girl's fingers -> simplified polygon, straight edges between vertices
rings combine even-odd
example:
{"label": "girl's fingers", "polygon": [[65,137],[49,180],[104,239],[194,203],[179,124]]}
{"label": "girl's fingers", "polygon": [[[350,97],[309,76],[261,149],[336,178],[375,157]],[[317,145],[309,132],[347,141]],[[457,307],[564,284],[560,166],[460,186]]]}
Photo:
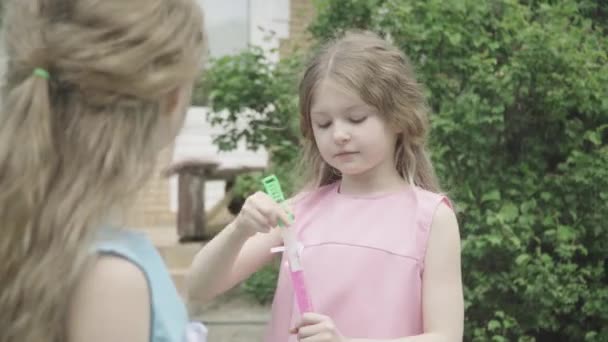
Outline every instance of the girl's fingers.
{"label": "girl's fingers", "polygon": [[329,319],[327,316],[316,313],[311,312],[307,312],[302,315],[301,321],[299,326],[312,325],[325,321]]}
{"label": "girl's fingers", "polygon": [[240,226],[245,229],[257,232],[268,232],[272,226],[266,217],[259,211],[258,206],[254,197],[250,196],[246,201],[240,211],[239,216]]}
{"label": "girl's fingers", "polygon": [[272,225],[264,215],[257,210],[256,209],[252,209],[251,211],[247,213],[252,224],[255,228],[256,231],[263,232],[267,232],[273,227]]}
{"label": "girl's fingers", "polygon": [[312,336],[317,335],[325,331],[326,331],[326,327],[322,324],[313,324],[315,325],[310,325],[302,326],[298,329],[298,333],[297,333],[299,338],[304,338]]}
{"label": "girl's fingers", "polygon": [[287,209],[280,204],[277,203],[265,193],[256,193],[255,200],[251,202],[268,220],[269,223],[275,228],[279,223],[279,221],[286,225],[290,225],[292,221],[290,214]]}
{"label": "girl's fingers", "polygon": [[278,219],[282,222],[287,226],[291,225],[293,220],[292,219],[290,216],[290,215],[283,207],[279,206],[278,206],[276,215],[277,213]]}
{"label": "girl's fingers", "polygon": [[270,226],[275,227],[277,224],[277,215],[273,209],[274,203],[265,193],[258,192],[252,196],[251,206],[256,210],[262,215],[263,215]]}

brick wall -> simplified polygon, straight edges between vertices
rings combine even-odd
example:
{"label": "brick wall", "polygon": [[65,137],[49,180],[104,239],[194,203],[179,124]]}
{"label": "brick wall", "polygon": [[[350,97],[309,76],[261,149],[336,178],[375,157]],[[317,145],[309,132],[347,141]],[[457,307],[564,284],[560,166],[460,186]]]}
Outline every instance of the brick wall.
{"label": "brick wall", "polygon": [[171,146],[161,152],[159,158],[156,169],[155,169],[151,178],[139,194],[135,203],[127,218],[127,225],[134,227],[146,227],[175,226],[176,215],[170,209],[170,191],[168,179],[164,178],[161,173],[164,168],[170,163],[173,149]]}
{"label": "brick wall", "polygon": [[279,50],[282,57],[290,54],[295,49],[308,47],[310,44],[311,37],[307,30],[308,26],[314,17],[315,13],[314,5],[312,0],[290,0],[289,38],[282,41]]}
{"label": "brick wall", "polygon": [[[150,227],[175,226],[176,222],[175,215],[171,210],[169,181],[161,176],[161,170],[171,162],[173,148],[172,147],[162,152],[158,163],[158,167],[149,183],[145,186],[138,198],[133,209],[128,216],[128,224],[134,227]],[[290,5],[289,38],[281,41],[280,48],[280,56],[286,56],[295,48],[304,48],[309,46],[311,37],[306,30],[313,18],[315,14],[314,6],[312,0],[290,0]],[[223,184],[210,184],[207,188],[209,195],[215,195],[213,199],[220,198],[220,190],[223,190]],[[213,201],[206,202],[211,204]]]}

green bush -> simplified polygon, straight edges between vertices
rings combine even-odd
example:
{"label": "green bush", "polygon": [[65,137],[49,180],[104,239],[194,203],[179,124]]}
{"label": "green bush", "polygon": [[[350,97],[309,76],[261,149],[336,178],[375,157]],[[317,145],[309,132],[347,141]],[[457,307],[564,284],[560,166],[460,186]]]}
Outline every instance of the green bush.
{"label": "green bush", "polygon": [[467,313],[467,338],[474,340],[608,340],[608,309],[599,303],[608,303],[608,292],[605,259],[608,236],[606,199],[608,195],[608,38],[594,27],[594,22],[580,14],[578,2],[459,1],[448,7],[440,1],[415,2],[387,1],[376,13],[373,21],[376,28],[390,35],[415,61],[422,80],[429,90],[430,103],[436,114],[433,119],[433,149],[438,172],[459,207],[463,239],[463,262]]}
{"label": "green bush", "polygon": [[249,295],[261,304],[268,304],[272,302],[276,285],[278,278],[278,266],[275,264],[271,264],[264,267],[255,273],[241,285],[243,292]]}
{"label": "green bush", "polygon": [[[318,1],[318,15],[310,30],[321,41],[349,28],[367,28],[385,35],[410,56],[427,91],[433,113],[431,142],[434,162],[441,180],[457,207],[462,236],[466,315],[465,339],[472,341],[608,341],[608,267],[605,260],[608,249],[608,3],[596,1],[455,0],[448,3],[440,0],[416,1],[412,0]],[[279,152],[273,155],[273,166],[288,176],[297,158],[297,119],[295,81],[300,63],[294,58],[272,67],[254,50],[214,65],[211,101],[218,112],[227,109],[231,114],[216,122],[229,129],[228,134],[217,141],[226,147],[240,137],[246,139],[252,148],[265,146]],[[244,109],[253,109],[259,116],[238,116]],[[252,122],[251,128],[236,125],[237,119]]]}
{"label": "green bush", "polygon": [[[298,72],[302,68],[301,63],[302,58],[298,55],[282,59],[276,66],[266,60],[264,53],[261,49],[254,47],[236,56],[228,56],[212,61],[211,66],[205,76],[205,85],[200,87],[209,90],[208,97],[212,110],[209,116],[211,124],[222,127],[226,133],[217,137],[215,142],[221,150],[233,150],[239,141],[244,140],[248,148],[254,150],[263,147],[271,154],[271,167],[269,171],[278,175],[286,193],[292,193],[295,181],[293,171],[296,166],[299,147],[299,123],[297,115],[298,98],[297,93]],[[261,173],[239,178],[236,189],[240,194],[252,193],[260,188]]]}
{"label": "green bush", "polygon": [[[238,55],[222,57],[211,62],[211,67],[204,76],[204,82],[199,84],[194,97],[207,99],[213,111],[208,118],[212,124],[222,127],[227,133],[216,137],[215,142],[221,150],[233,150],[240,139],[246,140],[248,148],[255,150],[263,146],[271,155],[271,165],[267,173],[252,173],[238,177],[233,190],[237,196],[247,196],[261,189],[261,179],[269,173],[275,173],[279,178],[285,193],[290,194],[294,192],[294,186],[297,182],[293,171],[296,166],[299,142],[299,123],[297,115],[297,90],[298,72],[301,68],[301,59],[298,55],[282,59],[278,65],[272,65],[266,59],[261,49],[254,47]],[[255,273],[240,286],[242,290],[262,304],[267,304],[272,300],[276,285],[278,267],[274,264],[265,267]]]}

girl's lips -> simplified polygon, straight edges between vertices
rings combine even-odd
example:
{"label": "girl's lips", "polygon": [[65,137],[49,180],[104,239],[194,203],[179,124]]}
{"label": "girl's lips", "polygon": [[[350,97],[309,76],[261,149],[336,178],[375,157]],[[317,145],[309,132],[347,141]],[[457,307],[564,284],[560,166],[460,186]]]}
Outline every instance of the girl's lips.
{"label": "girl's lips", "polygon": [[336,154],[335,153],[335,157],[340,157],[352,155],[359,153],[357,152],[340,152]]}

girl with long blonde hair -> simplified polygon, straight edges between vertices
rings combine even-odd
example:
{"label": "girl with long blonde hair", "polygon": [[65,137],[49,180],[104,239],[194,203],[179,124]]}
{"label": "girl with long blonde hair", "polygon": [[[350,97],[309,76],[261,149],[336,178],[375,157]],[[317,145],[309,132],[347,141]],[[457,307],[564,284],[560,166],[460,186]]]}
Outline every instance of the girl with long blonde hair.
{"label": "girl with long blonde hair", "polygon": [[[306,189],[291,200],[295,220],[291,226],[300,243],[300,260],[314,312],[299,312],[287,265],[282,262],[266,342],[371,342],[376,341],[409,342],[462,341],[464,308],[460,264],[460,242],[457,220],[448,198],[440,191],[426,145],[429,128],[427,103],[421,86],[416,80],[411,63],[402,52],[375,34],[368,32],[350,32],[324,46],[305,69],[300,85],[300,124],[304,142],[303,167],[309,170]],[[191,268],[189,286],[190,299],[205,302],[223,292],[271,261],[270,249],[281,244],[281,228],[274,229],[279,221],[291,222],[284,209],[263,193],[256,193],[248,198],[237,218],[197,254]]]}

